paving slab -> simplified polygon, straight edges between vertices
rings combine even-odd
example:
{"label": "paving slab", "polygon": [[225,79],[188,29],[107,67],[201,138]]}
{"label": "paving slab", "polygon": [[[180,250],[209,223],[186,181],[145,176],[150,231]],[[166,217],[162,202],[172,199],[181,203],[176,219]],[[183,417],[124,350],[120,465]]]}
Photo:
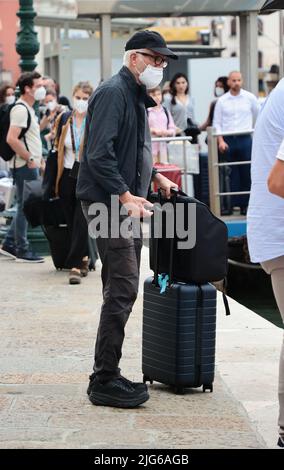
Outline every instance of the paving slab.
{"label": "paving slab", "polygon": [[[173,448],[263,448],[274,446],[277,433],[277,356],[279,352],[282,332],[231,299],[232,316],[226,318],[220,298],[218,303],[217,357],[216,376],[213,393],[203,394],[201,389],[187,390],[184,395],[176,395],[166,386],[155,383],[150,387],[150,399],[145,405],[133,410],[126,410],[104,407],[95,407],[89,401],[86,394],[89,374],[92,368],[94,343],[102,298],[101,291],[100,266],[77,286],[68,285],[68,273],[54,270],[50,257],[42,264],[33,265],[17,263],[0,256],[0,282],[1,290],[0,319],[2,338],[0,345],[0,448],[82,448],[86,449],[111,448]],[[138,298],[127,326],[121,367],[123,374],[133,381],[141,380],[141,350],[143,281],[151,272],[148,265],[148,249],[144,246],[142,254],[141,279]]]}

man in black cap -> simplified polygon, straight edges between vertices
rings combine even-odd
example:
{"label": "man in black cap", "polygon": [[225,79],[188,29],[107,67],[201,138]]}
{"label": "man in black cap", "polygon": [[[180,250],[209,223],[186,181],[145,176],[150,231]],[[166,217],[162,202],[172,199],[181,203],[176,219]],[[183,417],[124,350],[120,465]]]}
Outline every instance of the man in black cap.
{"label": "man in black cap", "polygon": [[[160,174],[152,170],[151,138],[145,108],[156,106],[155,102],[147,95],[146,90],[157,87],[163,78],[163,70],[167,65],[169,59],[177,59],[176,55],[169,49],[159,33],[147,30],[138,32],[128,41],[125,48],[124,65],[117,75],[104,82],[97,88],[89,102],[86,124],[84,145],[77,185],[77,194],[82,203],[83,211],[89,223],[94,219],[89,213],[90,206],[94,203],[103,203],[108,209],[108,228],[112,227],[115,216],[110,210],[113,197],[119,199],[118,206],[131,207],[131,215],[138,217],[150,217],[149,204],[146,198],[151,178],[165,191],[166,196],[170,198],[170,188],[177,186]],[[94,373],[90,377],[90,383],[87,391],[90,401],[96,405],[113,406],[125,408],[138,406],[148,400],[149,396],[146,384],[133,382],[121,376],[119,366],[126,323],[138,293],[140,254],[142,246],[140,231],[138,236],[133,234],[133,227],[130,223],[127,238],[120,232],[113,237],[108,231],[107,238],[96,234],[98,249],[102,263],[103,302],[97,336],[95,351]],[[128,219],[127,215],[121,215],[119,219],[121,223]]]}

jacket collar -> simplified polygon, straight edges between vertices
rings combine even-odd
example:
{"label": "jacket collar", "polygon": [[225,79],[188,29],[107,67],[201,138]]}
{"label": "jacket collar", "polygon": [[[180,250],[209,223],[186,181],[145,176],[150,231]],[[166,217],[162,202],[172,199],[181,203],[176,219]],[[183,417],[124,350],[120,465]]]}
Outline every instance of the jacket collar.
{"label": "jacket collar", "polygon": [[144,103],[146,108],[153,107],[157,105],[156,103],[147,93],[146,87],[143,85],[139,85],[136,81],[134,76],[130,70],[125,66],[124,66],[120,69],[119,73],[121,77],[122,76],[131,92],[135,94],[137,97],[141,96],[141,99]]}

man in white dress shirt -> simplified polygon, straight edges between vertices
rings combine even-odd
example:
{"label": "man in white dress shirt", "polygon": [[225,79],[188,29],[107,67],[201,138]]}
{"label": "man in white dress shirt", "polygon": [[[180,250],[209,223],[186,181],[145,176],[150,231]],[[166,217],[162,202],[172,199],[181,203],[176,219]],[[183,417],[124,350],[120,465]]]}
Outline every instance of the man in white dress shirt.
{"label": "man in white dress shirt", "polygon": [[[251,158],[252,138],[250,132],[253,128],[259,111],[259,105],[255,96],[242,88],[243,80],[240,72],[234,71],[229,74],[228,83],[230,90],[218,99],[215,109],[214,116],[213,125],[218,133],[239,132],[244,132],[244,135],[218,137],[218,144],[219,152],[225,156],[225,160],[229,162],[242,161],[249,161]],[[230,166],[230,192],[249,191],[251,182],[250,177],[250,165]],[[233,196],[231,199],[231,207],[227,208],[230,214],[233,206],[239,206],[242,214],[246,214],[248,202],[248,196]]]}
{"label": "man in white dress shirt", "polygon": [[[271,93],[262,107],[257,121],[253,140],[251,174],[252,182],[247,219],[247,232],[249,251],[252,262],[261,264],[264,270],[270,275],[274,293],[281,316],[284,324],[284,140],[284,80],[283,78]],[[280,355],[278,392],[279,400],[279,435],[278,446],[284,448],[284,336]]]}

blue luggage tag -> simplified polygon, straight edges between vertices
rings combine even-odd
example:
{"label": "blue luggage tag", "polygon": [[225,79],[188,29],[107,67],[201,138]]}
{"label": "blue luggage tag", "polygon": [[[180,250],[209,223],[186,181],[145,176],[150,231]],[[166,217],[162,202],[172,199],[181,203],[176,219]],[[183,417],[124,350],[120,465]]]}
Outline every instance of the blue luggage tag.
{"label": "blue luggage tag", "polygon": [[167,274],[163,273],[163,274],[158,275],[158,281],[160,288],[160,294],[163,294],[166,290],[169,279],[169,276]]}

